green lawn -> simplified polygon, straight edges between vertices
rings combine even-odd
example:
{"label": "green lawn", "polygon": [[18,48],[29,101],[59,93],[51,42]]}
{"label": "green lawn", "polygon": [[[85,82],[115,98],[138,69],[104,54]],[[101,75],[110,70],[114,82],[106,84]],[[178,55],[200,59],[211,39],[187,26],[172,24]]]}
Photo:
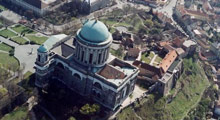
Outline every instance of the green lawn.
{"label": "green lawn", "polygon": [[133,120],[138,120],[138,119],[135,115],[134,110],[133,112],[132,107],[129,107],[127,108],[120,113],[122,114],[118,114],[117,117],[118,120],[128,120],[126,119]]}
{"label": "green lawn", "polygon": [[11,50],[13,50],[13,47],[10,46],[4,43],[1,43],[0,46],[0,50],[2,50],[8,52]]}
{"label": "green lawn", "polygon": [[10,28],[19,33],[31,34],[35,34],[38,33],[34,31],[25,26],[21,25],[15,25],[17,26]]}
{"label": "green lawn", "polygon": [[6,114],[5,116],[0,119],[2,120],[25,120],[26,119],[28,115],[28,111],[27,107],[17,107],[19,108],[15,108],[15,110],[10,113]]}
{"label": "green lawn", "polygon": [[149,55],[147,55],[147,53],[142,54],[141,59],[143,60],[141,61],[145,61],[144,62],[149,64],[154,56],[154,55],[151,51]]}
{"label": "green lawn", "polygon": [[155,60],[155,62],[160,63],[162,60],[162,58],[158,56],[157,56]]}
{"label": "green lawn", "polygon": [[106,24],[110,26],[111,26],[117,23],[118,22],[113,20],[109,20],[107,18],[101,19],[99,20]]}
{"label": "green lawn", "polygon": [[0,30],[0,35],[4,37],[9,37],[18,36],[16,34],[9,30],[5,29],[1,31]]}
{"label": "green lawn", "polygon": [[12,38],[12,42],[13,41],[17,43],[22,45],[26,43],[24,42],[27,42],[27,40],[26,40],[22,37],[16,37]]}
{"label": "green lawn", "polygon": [[44,36],[40,37],[33,35],[27,35],[26,37],[31,41],[35,42],[35,43],[40,45],[44,43],[44,42],[49,38]]}
{"label": "green lawn", "polygon": [[9,56],[9,54],[5,53],[0,53],[0,65],[7,66],[11,64],[16,64],[14,65],[18,68],[19,67],[19,63],[17,59],[13,56]]}
{"label": "green lawn", "polygon": [[119,48],[118,50],[110,49],[110,53],[118,58],[123,59],[124,55],[124,53],[123,49]]}

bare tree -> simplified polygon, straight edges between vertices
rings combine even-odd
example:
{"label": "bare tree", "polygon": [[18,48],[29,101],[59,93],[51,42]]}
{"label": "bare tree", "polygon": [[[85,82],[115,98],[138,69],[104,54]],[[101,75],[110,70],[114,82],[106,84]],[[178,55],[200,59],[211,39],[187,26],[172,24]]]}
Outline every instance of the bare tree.
{"label": "bare tree", "polygon": [[21,64],[20,68],[18,70],[18,75],[19,79],[21,79],[22,81],[23,77],[23,73],[25,69],[26,64],[22,63],[24,64]]}

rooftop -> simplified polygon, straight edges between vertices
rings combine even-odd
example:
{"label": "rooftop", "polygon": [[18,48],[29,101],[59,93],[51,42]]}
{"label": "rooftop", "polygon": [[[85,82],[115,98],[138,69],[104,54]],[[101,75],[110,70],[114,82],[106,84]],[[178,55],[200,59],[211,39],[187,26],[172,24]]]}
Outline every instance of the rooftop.
{"label": "rooftop", "polygon": [[166,72],[161,79],[158,80],[164,83],[168,83],[167,82],[170,78],[171,76],[172,78],[172,74]]}
{"label": "rooftop", "polygon": [[193,45],[197,45],[195,44],[197,43],[191,40],[186,40],[186,42],[185,40],[183,44],[185,47],[189,47]]}
{"label": "rooftop", "polygon": [[181,48],[177,48],[176,51],[178,55],[184,54],[186,52]]}
{"label": "rooftop", "polygon": [[173,72],[176,67],[182,60],[178,59],[174,61],[169,68],[168,71]]}
{"label": "rooftop", "polygon": [[25,1],[27,3],[40,9],[46,8],[49,4],[56,2],[58,0],[22,0]]}
{"label": "rooftop", "polygon": [[129,49],[127,53],[128,56],[133,57],[138,57],[140,52],[141,51],[137,48],[129,48]]}
{"label": "rooftop", "polygon": [[97,73],[100,75],[106,78],[107,79],[124,79],[125,78],[125,74],[119,70],[112,66],[107,64],[108,65],[104,65],[106,66],[99,72]]}
{"label": "rooftop", "polygon": [[106,81],[115,85],[118,86],[122,84],[135,73],[139,70],[137,68],[133,66],[128,63],[122,61],[116,58],[114,59],[104,66],[104,68],[102,68],[98,71],[96,75],[97,75],[104,78]]}
{"label": "rooftop", "polygon": [[152,66],[146,63],[140,62],[142,61],[137,61],[133,62],[133,65],[137,66],[140,70],[140,71],[139,75],[144,76],[146,76],[153,79],[154,80],[156,80],[160,78],[161,76],[162,78],[163,72],[160,68],[159,68]]}
{"label": "rooftop", "polygon": [[79,37],[88,42],[94,43],[98,43],[103,42],[107,40],[109,38],[110,34],[107,27],[106,28],[105,24],[97,20],[87,20],[84,24],[82,28],[79,31],[77,35]]}
{"label": "rooftop", "polygon": [[218,49],[220,48],[220,43],[214,42],[216,43],[212,43],[213,46]]}
{"label": "rooftop", "polygon": [[175,50],[173,50],[169,52],[161,62],[159,66],[163,69],[164,72],[166,72],[169,68],[173,62],[174,62],[177,57],[177,54]]}

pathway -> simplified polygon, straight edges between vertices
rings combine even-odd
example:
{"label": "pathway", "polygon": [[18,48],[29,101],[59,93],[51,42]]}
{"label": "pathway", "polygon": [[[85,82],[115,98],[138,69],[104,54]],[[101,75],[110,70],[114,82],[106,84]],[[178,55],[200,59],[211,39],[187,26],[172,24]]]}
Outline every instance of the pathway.
{"label": "pathway", "polygon": [[135,86],[134,90],[132,96],[133,97],[127,97],[121,105],[121,107],[112,115],[107,119],[111,120],[114,119],[119,112],[124,108],[128,106],[134,102],[136,102],[134,101],[138,98],[144,97],[142,96],[147,92],[149,91],[140,89],[140,87],[136,85]]}
{"label": "pathway", "polygon": [[6,43],[4,44],[8,44],[9,46],[16,47],[20,45],[16,43],[9,40],[10,39],[5,39],[4,37],[0,36],[0,41]]}
{"label": "pathway", "polygon": [[[4,42],[6,44],[15,48],[15,51],[14,56],[19,60],[20,64],[25,64],[25,68],[24,72],[25,74],[28,70],[29,71],[34,73],[35,72],[34,67],[37,56],[37,50],[39,47],[39,45],[20,45],[14,42],[9,40],[10,39],[5,39],[5,38],[0,36],[0,42]],[[8,31],[9,30],[16,34],[20,34],[18,33],[12,29],[8,27]],[[26,39],[24,40],[31,41],[25,37],[22,38]],[[31,55],[30,53],[32,50],[33,48],[33,52]],[[1,52],[7,53],[4,51],[0,51]]]}
{"label": "pathway", "polygon": [[133,111],[135,115],[139,120],[144,120],[139,116],[138,116],[134,110],[133,108]]}
{"label": "pathway", "polygon": [[174,26],[178,28],[178,30],[179,30],[187,36],[187,35],[183,29],[177,24],[179,23],[175,23],[177,22],[173,19],[173,8],[174,10],[178,0],[171,0],[167,5],[161,8],[159,7],[154,10],[164,13],[167,17],[168,17],[172,19],[173,23],[173,25],[176,25]]}
{"label": "pathway", "polygon": [[[9,27],[8,26],[8,30],[9,30],[17,35],[19,35],[21,34],[15,31]],[[23,38],[27,41],[31,42],[30,41],[30,40],[24,36],[25,37],[21,37]],[[10,37],[12,38],[19,37],[21,36],[13,36],[15,37]],[[27,35],[29,35],[28,33]]]}
{"label": "pathway", "polygon": [[[34,62],[36,61],[37,57],[37,50],[39,47],[39,45],[19,45],[21,46],[17,46],[15,49],[15,54],[14,56],[19,60],[20,64],[25,64],[25,68],[24,72],[25,74],[28,70],[29,71],[34,73],[35,72],[34,67],[35,63]],[[32,51],[33,48],[33,51],[31,55],[30,52]]]}
{"label": "pathway", "polygon": [[154,57],[152,59],[150,63],[150,65],[153,65],[154,62],[157,56],[157,54],[156,56],[154,52]]}

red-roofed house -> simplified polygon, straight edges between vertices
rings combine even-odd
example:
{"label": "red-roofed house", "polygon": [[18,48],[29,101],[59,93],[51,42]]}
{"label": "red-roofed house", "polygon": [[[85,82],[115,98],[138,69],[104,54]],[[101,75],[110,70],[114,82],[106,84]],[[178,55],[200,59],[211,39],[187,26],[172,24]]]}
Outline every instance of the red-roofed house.
{"label": "red-roofed house", "polygon": [[159,66],[162,68],[163,72],[166,72],[170,66],[175,60],[177,58],[177,54],[175,50],[171,51],[170,51],[161,62]]}

